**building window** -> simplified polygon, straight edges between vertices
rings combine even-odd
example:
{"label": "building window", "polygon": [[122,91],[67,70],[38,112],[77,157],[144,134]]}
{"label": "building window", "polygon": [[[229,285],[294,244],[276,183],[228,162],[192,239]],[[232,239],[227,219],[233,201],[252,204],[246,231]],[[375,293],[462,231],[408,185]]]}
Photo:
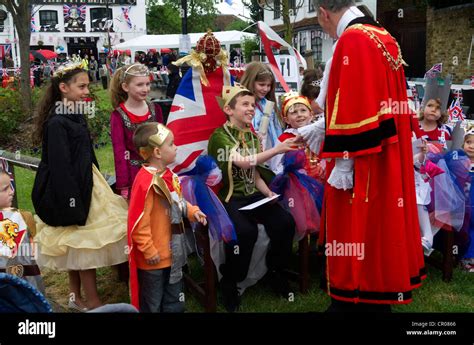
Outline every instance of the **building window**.
{"label": "building window", "polygon": [[315,11],[314,4],[313,0],[309,0],[309,7],[308,11],[310,12],[314,12]]}
{"label": "building window", "polygon": [[59,31],[56,26],[58,25],[58,15],[57,11],[51,10],[41,10],[43,11],[39,11],[40,21],[40,27],[41,25],[40,31],[53,31],[57,32]]}
{"label": "building window", "polygon": [[281,14],[281,1],[279,0],[275,0],[274,3],[274,19],[276,19],[280,18]]}
{"label": "building window", "polygon": [[1,9],[0,10],[0,32],[2,32],[4,31],[4,27],[5,27],[4,23],[6,20],[8,16],[7,17],[7,12]]}
{"label": "building window", "polygon": [[292,10],[294,14],[296,11],[296,0],[289,0],[289,10]]}
{"label": "building window", "polygon": [[322,61],[322,38],[317,35],[315,30],[311,31],[311,48],[313,53],[313,57],[315,61]]}
{"label": "building window", "polygon": [[302,53],[302,54],[306,51],[307,47],[306,46],[307,44],[306,31],[304,31],[299,33],[300,39],[300,53]]}
{"label": "building window", "polygon": [[108,13],[106,8],[90,8],[91,24],[91,32],[104,32],[108,30],[108,25],[110,25],[110,31],[114,31],[113,30],[112,9],[108,8]]}

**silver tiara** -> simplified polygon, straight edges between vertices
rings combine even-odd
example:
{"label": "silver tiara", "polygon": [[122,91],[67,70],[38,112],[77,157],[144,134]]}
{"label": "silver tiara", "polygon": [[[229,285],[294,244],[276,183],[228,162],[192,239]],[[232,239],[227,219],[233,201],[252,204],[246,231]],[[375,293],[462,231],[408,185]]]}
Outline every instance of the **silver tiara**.
{"label": "silver tiara", "polygon": [[[140,63],[136,63],[131,65],[126,69],[122,75],[122,83],[125,79],[127,74],[128,75],[140,77],[148,77],[150,73],[149,68],[144,65]],[[133,67],[137,67],[136,71],[130,71]]]}

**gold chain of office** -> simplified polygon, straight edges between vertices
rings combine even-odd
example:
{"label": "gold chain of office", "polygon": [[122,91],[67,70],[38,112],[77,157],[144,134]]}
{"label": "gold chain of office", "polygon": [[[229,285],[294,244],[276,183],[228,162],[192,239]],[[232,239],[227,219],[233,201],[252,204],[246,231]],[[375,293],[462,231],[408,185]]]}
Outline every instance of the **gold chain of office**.
{"label": "gold chain of office", "polygon": [[381,39],[362,24],[355,24],[348,29],[354,29],[361,30],[368,35],[370,39],[374,40],[377,45],[377,48],[382,49],[383,53],[390,65],[393,70],[397,70],[403,65],[407,65],[405,61],[403,60],[401,50],[399,45],[397,41],[387,32],[394,41],[397,47],[398,51],[398,58],[394,59],[388,51],[385,45],[381,40]]}

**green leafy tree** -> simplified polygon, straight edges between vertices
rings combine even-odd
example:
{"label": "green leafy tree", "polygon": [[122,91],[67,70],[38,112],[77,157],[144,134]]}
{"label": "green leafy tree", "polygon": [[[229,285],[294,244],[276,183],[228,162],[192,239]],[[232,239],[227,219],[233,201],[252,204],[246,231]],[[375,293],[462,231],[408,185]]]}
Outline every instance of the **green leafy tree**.
{"label": "green leafy tree", "polygon": [[263,21],[263,10],[259,3],[261,1],[257,0],[242,0],[243,5],[249,9],[250,13],[250,18],[251,18],[253,22],[262,21]]}
{"label": "green leafy tree", "polygon": [[285,29],[284,34],[284,38],[286,42],[292,45],[293,29],[293,24],[291,21],[296,19],[297,14],[299,10],[304,10],[304,0],[281,0],[277,1],[273,0],[261,0],[260,5],[263,9],[271,11],[275,11],[275,5],[278,4],[280,5],[280,9],[283,20],[283,24]]}
{"label": "green leafy tree", "polygon": [[29,1],[21,0],[0,0],[0,5],[4,5],[6,9],[11,15],[18,34],[19,41],[20,59],[21,64],[20,87],[21,98],[22,104],[22,108],[25,114],[31,114],[32,106],[31,102],[32,98],[32,94],[30,86],[30,73],[29,48],[31,33],[31,14],[32,6]]}
{"label": "green leafy tree", "polygon": [[176,7],[169,4],[157,5],[159,4],[153,4],[148,8],[147,17],[147,23],[148,33],[153,34],[174,34],[181,33],[181,20],[179,11]]}
{"label": "green leafy tree", "polygon": [[[148,8],[147,23],[150,33],[164,34],[169,33],[181,33],[181,23],[182,13],[180,0],[163,0],[161,5],[157,0],[149,0],[147,4]],[[189,33],[196,32],[204,32],[208,29],[214,29],[214,23],[217,13],[214,4],[214,0],[187,0],[187,28]]]}
{"label": "green leafy tree", "polygon": [[259,50],[259,46],[258,39],[256,38],[244,38],[242,41],[242,46],[244,57],[246,63],[250,63],[251,62],[252,54],[253,51]]}
{"label": "green leafy tree", "polygon": [[[225,28],[226,31],[236,30],[238,31],[242,31],[251,25],[252,24],[239,19],[237,19],[227,25]],[[254,29],[255,31],[255,27],[253,27],[248,30],[250,31],[254,31],[250,29]]]}

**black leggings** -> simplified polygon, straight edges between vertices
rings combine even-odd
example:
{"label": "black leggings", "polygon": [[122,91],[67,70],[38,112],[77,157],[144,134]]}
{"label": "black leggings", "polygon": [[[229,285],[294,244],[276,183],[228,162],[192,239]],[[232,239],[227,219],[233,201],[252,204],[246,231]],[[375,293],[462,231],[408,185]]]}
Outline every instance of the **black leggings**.
{"label": "black leggings", "polygon": [[287,267],[292,250],[292,244],[295,228],[295,223],[290,213],[286,211],[276,202],[268,203],[249,211],[241,211],[237,209],[264,198],[261,193],[256,193],[248,197],[233,197],[224,205],[235,227],[237,238],[237,245],[233,244],[225,244],[226,263],[219,268],[225,279],[237,282],[244,280],[247,276],[253,249],[258,236],[258,229],[257,224],[263,224],[266,232],[270,240],[270,246],[267,254],[266,261],[269,271],[280,271]]}

